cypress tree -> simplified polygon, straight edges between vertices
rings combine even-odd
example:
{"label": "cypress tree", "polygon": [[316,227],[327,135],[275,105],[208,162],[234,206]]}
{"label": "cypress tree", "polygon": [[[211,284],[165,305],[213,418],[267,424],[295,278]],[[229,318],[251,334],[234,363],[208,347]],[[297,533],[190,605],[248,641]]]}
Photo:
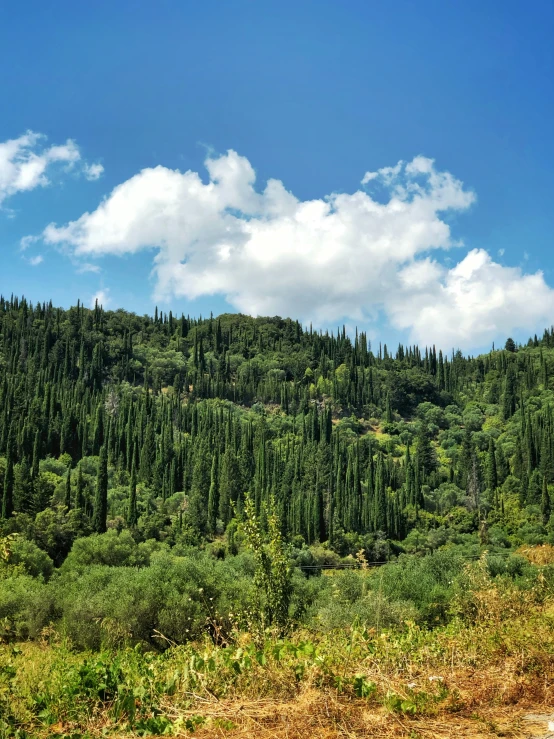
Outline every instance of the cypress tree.
{"label": "cypress tree", "polygon": [[503,398],[503,415],[505,420],[508,420],[514,413],[516,409],[517,396],[516,391],[516,377],[513,362],[509,362],[505,379],[505,384]]}
{"label": "cypress tree", "polygon": [[138,520],[137,503],[136,493],[137,483],[135,465],[133,461],[130,480],[129,493],[129,499],[127,511],[127,524],[129,528],[134,528],[137,524]]}
{"label": "cypress tree", "polygon": [[107,446],[103,445],[100,450],[97,475],[96,488],[92,525],[93,529],[96,533],[102,533],[106,532],[107,512],[108,470],[107,469]]}
{"label": "cypress tree", "polygon": [[497,476],[497,481],[499,485],[502,485],[509,473],[509,467],[502,447],[500,444],[496,446],[496,454]]}
{"label": "cypress tree", "polygon": [[542,490],[541,503],[541,513],[544,526],[549,522],[550,517],[551,513],[551,504],[547,480],[545,476],[543,476]]}
{"label": "cypress tree", "polygon": [[79,464],[78,474],[77,479],[77,484],[75,500],[75,508],[83,510],[85,506],[84,493],[84,481],[82,471],[82,464]]}
{"label": "cypress tree", "polygon": [[539,470],[534,470],[530,476],[528,481],[526,501],[528,505],[540,505],[543,487],[541,483],[541,476]]}
{"label": "cypress tree", "polygon": [[494,492],[498,486],[495,446],[492,436],[489,440],[489,444],[486,465],[486,484],[489,491]]}
{"label": "cypress tree", "polygon": [[65,492],[65,500],[64,502],[68,512],[71,508],[71,466],[69,465],[66,475]]}
{"label": "cypress tree", "polygon": [[435,453],[430,441],[428,430],[425,424],[422,421],[419,426],[416,442],[416,455],[419,469],[428,475],[436,466],[436,458]]}
{"label": "cypress tree", "polygon": [[212,460],[210,485],[208,497],[207,525],[207,529],[210,534],[214,534],[216,530],[216,522],[219,500],[217,474],[217,454],[214,454]]}
{"label": "cypress tree", "polygon": [[4,478],[2,508],[2,518],[6,519],[10,518],[13,512],[14,473],[14,468],[12,455],[9,451],[6,463],[6,468]]}
{"label": "cypress tree", "polygon": [[386,531],[387,511],[386,488],[383,456],[380,452],[378,456],[376,478],[375,504],[374,527],[375,531]]}
{"label": "cypress tree", "polygon": [[192,527],[200,533],[205,533],[207,522],[207,501],[210,484],[209,446],[207,437],[203,437],[196,450],[192,478],[191,491],[189,496],[187,516]]}
{"label": "cypress tree", "polygon": [[32,467],[31,476],[34,481],[38,476],[39,472],[40,448],[40,434],[38,428],[35,433],[33,448]]}

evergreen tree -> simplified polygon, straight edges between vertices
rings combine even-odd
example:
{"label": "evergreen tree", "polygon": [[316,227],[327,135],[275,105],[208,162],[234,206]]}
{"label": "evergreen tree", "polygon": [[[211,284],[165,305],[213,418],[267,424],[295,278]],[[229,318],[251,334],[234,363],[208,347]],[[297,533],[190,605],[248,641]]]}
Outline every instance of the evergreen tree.
{"label": "evergreen tree", "polygon": [[530,475],[527,487],[526,501],[528,505],[540,505],[543,487],[539,470],[534,470]]}
{"label": "evergreen tree", "polygon": [[13,459],[10,453],[8,453],[4,478],[2,505],[2,518],[6,519],[10,518],[13,512],[14,474],[14,470]]}
{"label": "evergreen tree", "polygon": [[543,477],[542,487],[541,504],[541,513],[543,524],[545,525],[549,522],[551,513],[551,504],[549,491],[547,482],[546,477]]}
{"label": "evergreen tree", "polygon": [[416,453],[419,469],[428,475],[436,466],[436,455],[429,438],[428,430],[425,424],[422,421],[419,426],[416,442]]}
{"label": "evergreen tree", "polygon": [[77,483],[75,501],[75,505],[76,509],[82,510],[85,508],[84,489],[84,482],[82,470],[82,466],[83,465],[79,464],[77,479]]}
{"label": "evergreen tree", "polygon": [[107,445],[103,445],[100,450],[96,484],[96,491],[92,523],[93,529],[96,533],[102,533],[106,532],[107,514],[108,472],[107,465]]}
{"label": "evergreen tree", "polygon": [[207,507],[210,484],[210,476],[211,468],[208,442],[204,437],[197,449],[193,471],[191,488],[188,503],[187,517],[191,526],[201,534],[205,533],[207,525]]}
{"label": "evergreen tree", "polygon": [[66,474],[65,489],[65,496],[64,503],[68,512],[71,508],[71,466],[69,466]]}
{"label": "evergreen tree", "polygon": [[386,531],[387,513],[386,487],[383,455],[379,452],[377,464],[375,497],[374,530],[384,532]]}
{"label": "evergreen tree", "polygon": [[511,361],[508,366],[505,379],[505,383],[503,399],[503,417],[507,420],[515,413],[517,400],[516,387],[516,376],[514,367]]}
{"label": "evergreen tree", "polygon": [[210,485],[208,499],[207,524],[207,529],[210,534],[214,534],[216,531],[216,521],[219,502],[219,498],[217,474],[217,456],[215,453],[212,460]]}
{"label": "evergreen tree", "polygon": [[133,461],[130,481],[129,492],[129,498],[127,512],[127,524],[129,528],[134,528],[137,524],[138,520],[137,503],[137,483],[135,465]]}
{"label": "evergreen tree", "polygon": [[486,462],[486,484],[489,491],[494,492],[498,486],[498,480],[496,460],[496,452],[493,438],[491,437],[489,440],[488,452]]}

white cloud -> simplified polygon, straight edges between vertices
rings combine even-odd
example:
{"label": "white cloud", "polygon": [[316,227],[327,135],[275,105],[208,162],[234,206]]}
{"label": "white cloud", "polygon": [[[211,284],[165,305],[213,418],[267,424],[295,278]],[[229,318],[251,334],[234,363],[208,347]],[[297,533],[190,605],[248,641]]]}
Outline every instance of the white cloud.
{"label": "white cloud", "polygon": [[40,240],[40,236],[34,236],[30,235],[32,236],[27,236],[23,237],[20,241],[20,250],[23,251],[27,250],[31,246],[35,243]]}
{"label": "white cloud", "polygon": [[105,309],[107,309],[111,302],[111,299],[109,295],[109,289],[105,288],[98,291],[91,297],[90,304],[91,309],[95,307],[96,303]]}
{"label": "white cloud", "polygon": [[498,252],[498,256],[500,257],[504,256],[505,252],[505,249],[503,248],[499,248],[497,254]]}
{"label": "white cloud", "polygon": [[[476,196],[451,174],[437,170],[433,160],[422,156],[364,175],[365,184],[377,180],[389,197],[382,203],[360,190],[350,194],[331,194],[321,199],[301,202],[277,180],[269,180],[263,192],[255,189],[255,173],[249,161],[231,150],[225,155],[206,159],[209,181],[205,185],[198,174],[159,167],[143,170],[114,189],[93,212],[63,226],[50,224],[41,235],[46,243],[69,246],[78,259],[155,249],[156,300],[218,294],[242,312],[264,315],[290,315],[319,326],[344,319],[366,323],[383,310],[394,327],[409,330],[414,340],[437,343],[445,348],[455,345],[470,347],[518,327],[529,330],[551,318],[554,292],[545,284],[542,274],[529,275],[494,263],[485,251],[473,250],[449,270],[430,256],[458,245],[444,215],[466,211]],[[530,301],[524,294],[530,289],[542,299]]]}
{"label": "white cloud", "polygon": [[98,273],[101,271],[99,265],[87,262],[83,263],[76,262],[76,271],[78,274],[91,273]]}
{"label": "white cloud", "polygon": [[403,164],[401,160],[394,166],[385,167],[373,172],[370,171],[366,172],[361,182],[362,185],[367,185],[370,181],[381,180],[387,185],[393,182],[397,178],[401,171]]}
{"label": "white cloud", "polygon": [[37,266],[43,262],[44,260],[42,255],[38,255],[28,259],[30,265],[33,266]]}
{"label": "white cloud", "polygon": [[[66,170],[74,168],[76,164],[82,161],[79,148],[73,140],[68,139],[65,144],[46,147],[44,144],[46,137],[42,134],[31,131],[27,131],[23,136],[0,143],[0,205],[7,198],[19,192],[29,191],[50,184],[48,173],[57,164],[64,164]],[[96,179],[102,173],[96,169],[102,165],[89,165],[84,162],[81,167],[88,179]],[[92,170],[93,176],[89,176]]]}
{"label": "white cloud", "polygon": [[[505,267],[493,261],[490,255],[482,249],[473,249],[456,266],[448,270],[429,262],[429,271],[418,280],[411,281],[409,290],[403,290],[401,300],[388,302],[388,315],[395,326],[410,329],[415,340],[428,341],[432,340],[440,346],[458,345],[462,347],[482,346],[497,336],[506,336],[518,329],[531,331],[550,322],[554,311],[554,291],[545,283],[542,272],[526,275],[518,268]],[[417,261],[400,270],[400,278],[406,285],[414,270],[421,270],[424,263]]]}
{"label": "white cloud", "polygon": [[93,181],[99,179],[104,172],[104,168],[102,164],[98,163],[95,163],[91,165],[85,165],[83,169],[84,174],[87,180]]}

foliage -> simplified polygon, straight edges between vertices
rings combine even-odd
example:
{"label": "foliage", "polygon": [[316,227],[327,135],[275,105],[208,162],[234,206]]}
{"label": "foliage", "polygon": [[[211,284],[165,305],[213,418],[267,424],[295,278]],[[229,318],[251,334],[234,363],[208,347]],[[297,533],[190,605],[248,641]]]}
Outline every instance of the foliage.
{"label": "foliage", "polygon": [[281,534],[279,517],[276,512],[274,499],[270,497],[270,504],[264,511],[267,523],[267,536],[264,537],[259,518],[256,514],[255,503],[250,495],[246,493],[245,498],[243,527],[248,548],[253,552],[256,565],[254,580],[257,593],[263,594],[264,600],[262,605],[258,604],[259,613],[261,624],[274,625],[282,631],[286,628],[289,622],[289,610],[292,586],[291,578],[292,574],[290,559]]}

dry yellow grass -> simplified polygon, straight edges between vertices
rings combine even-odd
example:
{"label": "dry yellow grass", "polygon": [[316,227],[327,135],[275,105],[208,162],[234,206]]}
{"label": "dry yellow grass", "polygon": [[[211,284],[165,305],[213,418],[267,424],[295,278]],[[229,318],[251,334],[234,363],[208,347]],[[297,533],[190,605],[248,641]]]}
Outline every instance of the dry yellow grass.
{"label": "dry yellow grass", "polygon": [[[36,739],[77,736],[89,738],[138,736],[127,731],[128,717],[113,714],[117,691],[102,702],[95,701],[76,714],[82,683],[75,677],[85,659],[99,676],[114,658],[121,661],[123,672],[117,679],[131,686],[160,686],[149,703],[170,722],[171,736],[191,736],[189,728],[196,723],[194,736],[263,739],[322,739],[375,737],[380,739],[515,738],[547,737],[547,720],[539,717],[554,713],[554,602],[545,590],[544,577],[532,588],[521,592],[507,582],[501,587],[492,582],[483,563],[467,565],[468,588],[463,590],[457,606],[463,617],[432,631],[407,622],[405,630],[382,632],[354,628],[322,638],[298,632],[278,659],[273,641],[266,644],[263,660],[256,660],[257,648],[248,633],[232,649],[233,656],[223,659],[223,651],[209,642],[170,650],[162,657],[125,650],[100,656],[79,654],[57,643],[55,633],[47,634],[43,643],[22,643],[15,654],[6,646],[0,652],[0,656],[16,670],[18,680],[6,684],[7,690],[18,688],[17,705],[12,696],[13,713],[20,726],[32,727]],[[31,714],[34,696],[47,685],[55,723],[49,726]],[[359,675],[369,692],[365,693],[354,688]],[[80,686],[68,702],[66,685]],[[237,673],[231,668],[241,652],[243,661]],[[538,717],[533,722],[525,719],[530,713]],[[172,691],[163,687],[174,679]],[[247,653],[253,658],[247,663],[243,659]],[[308,652],[303,648],[312,637]]]}
{"label": "dry yellow grass", "polygon": [[547,544],[532,546],[523,546],[518,549],[517,553],[524,557],[533,564],[541,566],[552,564],[554,564],[554,546]]}
{"label": "dry yellow grass", "polygon": [[[481,739],[503,736],[515,739],[546,736],[547,721],[528,722],[525,717],[532,713],[538,715],[553,711],[552,707],[543,705],[501,706],[487,706],[474,711],[454,714],[443,712],[436,716],[408,717],[392,713],[383,708],[369,708],[365,702],[340,699],[331,693],[307,690],[293,701],[232,701],[203,706],[203,714],[208,720],[206,726],[197,730],[194,735],[199,739],[248,737],[254,739],[360,739],[365,736],[380,739],[450,739],[462,737]],[[229,728],[226,722],[232,722],[235,728]]]}

